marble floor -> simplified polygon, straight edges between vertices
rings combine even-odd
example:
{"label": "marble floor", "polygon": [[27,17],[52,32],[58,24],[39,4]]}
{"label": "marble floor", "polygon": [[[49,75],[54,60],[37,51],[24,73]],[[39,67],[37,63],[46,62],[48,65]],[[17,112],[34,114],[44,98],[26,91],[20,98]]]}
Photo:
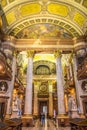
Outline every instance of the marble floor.
{"label": "marble floor", "polygon": [[51,120],[49,120],[45,121],[45,126],[42,126],[39,120],[35,121],[35,126],[33,127],[23,127],[22,130],[70,130],[70,127],[58,127],[58,125],[55,126],[53,121]]}

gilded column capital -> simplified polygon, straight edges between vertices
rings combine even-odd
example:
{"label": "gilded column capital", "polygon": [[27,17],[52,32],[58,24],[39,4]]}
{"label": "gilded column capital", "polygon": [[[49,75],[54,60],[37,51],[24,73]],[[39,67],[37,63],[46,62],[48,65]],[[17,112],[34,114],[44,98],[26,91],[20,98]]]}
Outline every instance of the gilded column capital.
{"label": "gilded column capital", "polygon": [[56,58],[61,58],[62,56],[62,51],[60,50],[58,50],[54,52],[55,59]]}
{"label": "gilded column capital", "polygon": [[75,53],[71,52],[69,60],[69,63],[72,63],[73,55]]}
{"label": "gilded column capital", "polygon": [[51,81],[50,79],[48,82],[49,85],[52,85],[53,83],[52,79]]}
{"label": "gilded column capital", "polygon": [[18,51],[15,50],[13,53],[13,55],[16,59],[18,55]]}
{"label": "gilded column capital", "polygon": [[78,55],[74,52],[70,55],[72,55],[72,58],[77,56]]}
{"label": "gilded column capital", "polygon": [[38,81],[34,81],[34,85],[40,86],[38,85],[42,84]]}
{"label": "gilded column capital", "polygon": [[29,58],[33,58],[34,56],[34,50],[28,50],[27,53],[27,57]]}
{"label": "gilded column capital", "polygon": [[76,57],[76,53],[75,52],[71,52],[69,60],[70,65],[71,64],[74,57]]}

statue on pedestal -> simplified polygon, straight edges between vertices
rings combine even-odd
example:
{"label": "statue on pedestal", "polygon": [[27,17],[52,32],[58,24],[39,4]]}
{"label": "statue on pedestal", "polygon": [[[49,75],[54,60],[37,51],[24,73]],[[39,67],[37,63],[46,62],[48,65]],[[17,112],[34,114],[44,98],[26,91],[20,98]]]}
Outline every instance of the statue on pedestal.
{"label": "statue on pedestal", "polygon": [[[15,117],[21,116],[21,104],[22,102],[19,96],[18,95],[14,98],[13,103],[13,115],[17,116]],[[12,115],[12,117],[13,117],[13,116]]]}
{"label": "statue on pedestal", "polygon": [[70,118],[78,118],[79,116],[77,110],[78,112],[77,107],[77,106],[75,98],[72,96],[70,96],[68,101],[68,105],[69,115]]}

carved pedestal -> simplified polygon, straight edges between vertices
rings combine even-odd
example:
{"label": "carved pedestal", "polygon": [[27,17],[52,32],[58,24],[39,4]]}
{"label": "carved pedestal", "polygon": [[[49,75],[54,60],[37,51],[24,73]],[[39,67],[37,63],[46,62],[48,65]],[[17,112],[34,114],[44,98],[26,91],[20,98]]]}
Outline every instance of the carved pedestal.
{"label": "carved pedestal", "polygon": [[72,109],[71,111],[72,115],[71,113],[71,118],[80,118],[78,113],[77,110],[78,109]]}

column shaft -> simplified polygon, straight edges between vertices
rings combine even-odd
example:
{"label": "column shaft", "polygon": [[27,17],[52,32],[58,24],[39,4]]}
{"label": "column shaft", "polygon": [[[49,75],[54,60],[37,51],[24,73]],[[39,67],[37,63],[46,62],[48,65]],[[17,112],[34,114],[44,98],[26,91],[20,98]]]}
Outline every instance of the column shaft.
{"label": "column shaft", "polygon": [[13,57],[12,70],[12,81],[8,81],[9,90],[8,91],[8,95],[9,97],[7,106],[7,110],[6,114],[8,115],[12,113],[12,102],[13,92],[15,79],[16,67],[16,57]]}
{"label": "column shaft", "polygon": [[25,113],[24,114],[28,115],[32,115],[32,80],[33,66],[33,61],[32,57],[29,57],[28,61],[27,74],[27,83],[26,87],[25,100]]}
{"label": "column shaft", "polygon": [[64,115],[65,114],[65,110],[64,97],[64,93],[63,80],[62,66],[61,63],[61,52],[57,51],[56,53],[55,51],[56,63],[56,68],[57,82],[57,89],[58,103],[58,114],[60,115]]}
{"label": "column shaft", "polygon": [[65,114],[65,110],[64,97],[64,93],[63,80],[62,70],[61,63],[61,58],[57,58],[57,63],[56,67],[57,71],[56,69],[57,73],[56,71],[57,75],[57,87],[58,101],[58,114]]}
{"label": "column shaft", "polygon": [[77,62],[75,54],[73,57],[73,64],[74,74],[74,78],[76,90],[77,102],[79,110],[80,108],[80,113],[83,114],[83,108],[82,101],[80,97],[81,95],[81,90],[82,92],[81,87],[80,81],[78,81],[77,76]]}

